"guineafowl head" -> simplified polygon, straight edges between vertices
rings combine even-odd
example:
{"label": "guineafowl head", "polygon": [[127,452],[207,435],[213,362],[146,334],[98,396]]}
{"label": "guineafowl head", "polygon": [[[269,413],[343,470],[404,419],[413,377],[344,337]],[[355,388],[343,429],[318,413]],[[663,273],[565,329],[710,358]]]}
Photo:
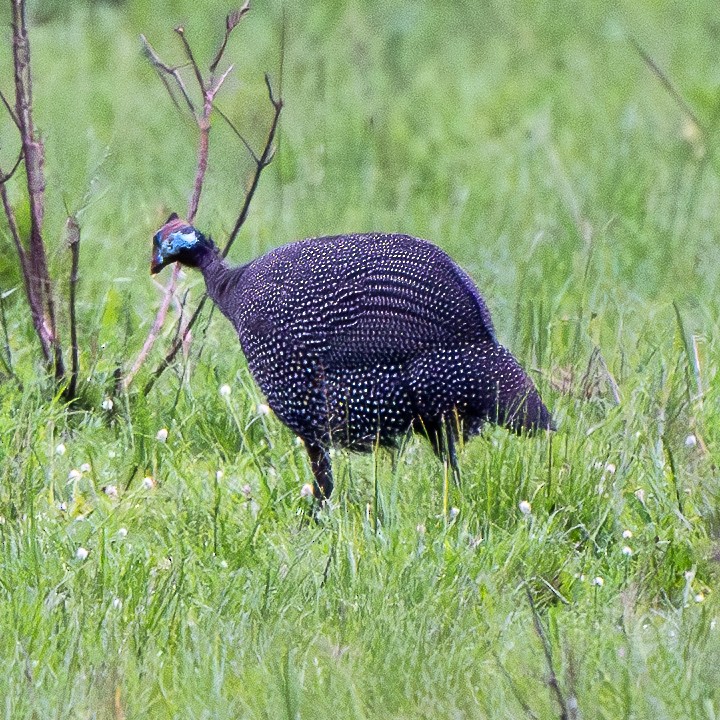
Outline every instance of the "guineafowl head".
{"label": "guineafowl head", "polygon": [[502,346],[497,346],[490,373],[490,382],[491,392],[486,398],[488,416],[490,420],[506,427],[516,433],[533,432],[544,430],[555,430],[556,426],[550,413],[541,398],[534,384],[510,352]]}
{"label": "guineafowl head", "polygon": [[173,213],[153,237],[153,251],[151,263],[151,273],[156,274],[165,266],[176,261],[191,267],[200,267],[203,257],[214,248],[214,244],[199,231]]}

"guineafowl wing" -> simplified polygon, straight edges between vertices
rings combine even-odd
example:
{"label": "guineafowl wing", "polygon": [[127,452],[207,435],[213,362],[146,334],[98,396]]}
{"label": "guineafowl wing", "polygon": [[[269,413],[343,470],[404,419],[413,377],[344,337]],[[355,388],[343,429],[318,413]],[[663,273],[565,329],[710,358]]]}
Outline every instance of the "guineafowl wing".
{"label": "guineafowl wing", "polygon": [[[313,354],[326,368],[356,368],[405,362],[426,351],[470,344],[495,343],[495,334],[488,309],[471,279],[446,253],[432,243],[409,236],[389,234],[362,234],[308,239],[279,248],[251,263],[243,273],[240,295],[233,301],[230,316],[248,346],[258,344],[277,351],[294,348],[299,352]],[[246,351],[250,359],[254,354],[249,346]]]}
{"label": "guineafowl wing", "polygon": [[429,349],[453,347],[462,344],[494,341],[495,335],[489,312],[475,285],[466,273],[435,245],[412,237],[395,235],[355,236],[339,255],[344,261],[346,271],[339,279],[326,308],[327,320],[327,343],[324,354],[330,366],[358,367],[383,363],[402,363]]}

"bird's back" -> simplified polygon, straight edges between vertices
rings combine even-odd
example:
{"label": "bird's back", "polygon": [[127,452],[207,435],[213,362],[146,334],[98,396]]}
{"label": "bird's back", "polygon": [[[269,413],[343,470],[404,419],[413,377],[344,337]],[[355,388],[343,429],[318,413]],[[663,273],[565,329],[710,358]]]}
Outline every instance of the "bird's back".
{"label": "bird's back", "polygon": [[307,239],[274,250],[251,263],[245,270],[234,322],[243,339],[250,343],[271,336],[300,345],[315,353],[330,367],[356,368],[381,363],[403,362],[430,348],[476,342],[494,342],[494,331],[487,307],[469,277],[436,245],[410,236],[389,234],[358,234]]}

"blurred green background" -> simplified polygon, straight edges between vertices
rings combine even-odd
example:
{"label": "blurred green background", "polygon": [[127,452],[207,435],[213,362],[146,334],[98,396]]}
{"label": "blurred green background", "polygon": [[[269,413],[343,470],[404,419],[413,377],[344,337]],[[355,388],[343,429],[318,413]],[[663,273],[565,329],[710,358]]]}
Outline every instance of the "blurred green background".
{"label": "blurred green background", "polygon": [[[702,300],[716,295],[719,253],[715,252],[718,184],[713,142],[718,113],[719,71],[713,48],[719,20],[713,3],[406,3],[360,2],[287,4],[258,2],[232,39],[227,57],[236,67],[217,103],[259,149],[271,116],[262,76],[267,70],[285,98],[276,162],[265,174],[249,221],[232,255],[241,262],[277,245],[307,235],[378,229],[407,232],[434,240],[449,251],[477,280],[495,314],[501,337],[523,355],[547,367],[552,343],[542,336],[546,328],[560,337],[555,353],[565,356],[566,336],[589,331],[575,325],[580,308],[604,316],[591,330],[611,357],[621,343],[634,345],[648,330],[647,319],[657,320],[658,330],[674,321],[670,303],[679,300],[702,324],[717,322],[713,305]],[[196,137],[194,125],[176,111],[139,47],[142,32],[168,62],[180,64],[184,57],[172,27],[183,24],[202,65],[208,63],[219,43],[230,2],[188,3],[35,3],[30,4],[37,121],[47,144],[48,236],[57,273],[63,275],[62,224],[65,208],[78,209],[89,190],[90,205],[82,217],[83,309],[92,328],[102,292],[123,282],[120,294],[129,299],[131,346],[157,295],[146,275],[148,238],[170,210],[185,211],[194,172]],[[221,240],[232,225],[251,167],[246,152],[216,117],[209,174],[197,224]],[[635,37],[689,99],[707,130],[705,134],[681,111],[632,46]],[[17,283],[10,239],[3,233],[2,287]],[[14,160],[13,127],[4,122],[0,154],[4,167]]]}
{"label": "blurred green background", "polygon": [[[434,240],[474,276],[492,311],[500,339],[528,368],[561,424],[553,438],[520,439],[492,429],[462,450],[463,486],[449,489],[455,516],[444,515],[442,470],[425,443],[416,440],[396,459],[337,455],[335,504],[316,524],[307,522],[299,488],[311,478],[304,451],[275,418],[264,415],[233,331],[219,313],[203,316],[190,354],[166,373],[148,398],[134,391],[114,396],[116,368],[127,368],[147,335],[162,294],[149,274],[150,237],[172,210],[185,214],[196,164],[197,129],[173,104],[141,51],[141,32],[171,65],[184,62],[173,27],[182,24],[203,68],[214,56],[232,2],[30,2],[36,121],[45,142],[47,181],[46,239],[67,339],[65,215],[78,210],[82,231],[80,301],[82,405],[69,409],[49,392],[21,290],[5,297],[10,350],[25,388],[0,383],[0,654],[9,668],[0,680],[0,715],[6,717],[167,718],[503,718],[559,716],[525,590],[528,586],[542,614],[563,693],[577,699],[582,718],[717,718],[720,714],[718,611],[718,374],[720,7],[711,1],[555,2],[259,2],[234,33],[224,61],[235,65],[217,103],[259,151],[272,116],[262,74],[267,71],[285,102],[274,161],[264,174],[247,222],[230,255],[239,263],[301,236],[369,230],[401,231]],[[222,243],[233,225],[253,164],[221,119],[215,117],[207,179],[196,224]],[[0,220],[0,292],[21,285],[12,242]],[[11,94],[8,5],[1,4],[0,88]],[[0,123],[0,167],[7,169],[16,157],[17,137],[6,115]],[[693,110],[694,120],[637,52],[633,39],[646,51]],[[201,276],[188,272],[179,292],[191,307],[203,291]],[[28,222],[19,176],[8,187],[21,225]],[[169,321],[147,366],[154,367],[176,331]]]}

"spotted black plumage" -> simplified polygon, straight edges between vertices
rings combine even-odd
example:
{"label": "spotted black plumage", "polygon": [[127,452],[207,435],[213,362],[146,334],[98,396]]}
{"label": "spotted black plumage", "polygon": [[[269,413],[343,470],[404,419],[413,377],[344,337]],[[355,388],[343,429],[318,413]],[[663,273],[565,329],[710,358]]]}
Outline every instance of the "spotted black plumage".
{"label": "spotted black plumage", "polygon": [[517,431],[552,427],[552,421],[534,386],[512,355],[497,342],[489,311],[472,280],[448,255],[431,243],[405,235],[374,233],[312,238],[285,245],[241,267],[229,268],[209,239],[174,215],[154,237],[153,273],[174,260],[201,269],[209,295],[235,327],[251,371],[277,417],[305,441],[316,481],[316,496],[328,497],[333,487],[328,450],[332,445],[365,452],[377,444],[389,444],[411,429],[426,435],[438,454],[446,450],[455,464],[454,440],[477,433],[485,422],[497,422]]}

